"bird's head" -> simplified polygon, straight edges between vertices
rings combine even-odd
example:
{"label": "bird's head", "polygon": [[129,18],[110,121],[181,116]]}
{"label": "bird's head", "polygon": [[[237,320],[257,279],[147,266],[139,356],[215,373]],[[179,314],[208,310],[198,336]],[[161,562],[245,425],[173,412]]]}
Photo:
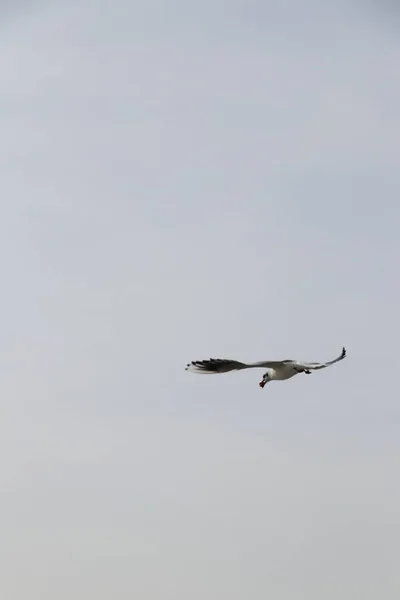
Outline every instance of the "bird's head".
{"label": "bird's head", "polygon": [[271,381],[270,373],[268,372],[266,372],[263,376],[263,377],[262,381],[259,382],[259,386],[262,388],[264,388],[265,384]]}

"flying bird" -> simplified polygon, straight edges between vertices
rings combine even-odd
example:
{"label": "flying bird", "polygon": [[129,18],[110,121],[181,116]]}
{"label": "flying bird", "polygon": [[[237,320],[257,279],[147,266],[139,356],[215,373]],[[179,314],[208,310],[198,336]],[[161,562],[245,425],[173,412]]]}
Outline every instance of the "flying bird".
{"label": "flying bird", "polygon": [[323,369],[336,363],[344,359],[346,355],[346,349],[343,347],[341,354],[336,358],[330,361],[323,363],[310,363],[293,360],[271,361],[264,361],[252,363],[245,363],[228,359],[216,359],[210,358],[209,360],[193,361],[187,364],[185,370],[200,374],[212,374],[225,373],[236,370],[242,370],[252,368],[265,368],[267,369],[258,385],[262,388],[269,382],[275,380],[287,380],[300,373],[311,374],[312,371]]}

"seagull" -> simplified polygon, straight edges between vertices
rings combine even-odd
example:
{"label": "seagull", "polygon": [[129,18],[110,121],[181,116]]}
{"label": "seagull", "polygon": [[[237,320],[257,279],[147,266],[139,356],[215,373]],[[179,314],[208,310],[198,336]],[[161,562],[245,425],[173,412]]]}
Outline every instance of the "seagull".
{"label": "seagull", "polygon": [[275,380],[287,380],[300,373],[311,374],[312,371],[322,369],[330,366],[342,360],[346,357],[346,350],[344,346],[341,353],[336,359],[323,363],[310,363],[293,360],[271,361],[264,361],[252,363],[245,363],[228,359],[216,359],[210,358],[209,360],[193,361],[187,364],[185,370],[200,374],[210,374],[225,373],[236,370],[242,370],[252,368],[266,368],[267,370],[264,374],[262,380],[258,383],[262,389],[269,382]]}

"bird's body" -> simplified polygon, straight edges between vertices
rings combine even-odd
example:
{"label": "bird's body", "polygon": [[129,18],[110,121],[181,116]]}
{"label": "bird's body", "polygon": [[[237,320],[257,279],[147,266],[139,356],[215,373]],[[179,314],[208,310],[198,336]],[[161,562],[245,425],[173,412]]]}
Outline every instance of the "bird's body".
{"label": "bird's body", "polygon": [[278,380],[283,381],[291,378],[300,372],[294,368],[292,364],[284,364],[281,368],[275,369],[271,368],[267,370],[268,379],[273,380]]}
{"label": "bird's body", "polygon": [[236,370],[242,370],[252,368],[267,368],[259,385],[263,388],[267,382],[275,380],[280,381],[287,380],[300,373],[310,374],[314,370],[325,368],[345,358],[346,354],[345,348],[343,348],[341,355],[334,359],[325,363],[309,363],[292,360],[274,361],[264,361],[253,363],[245,363],[233,360],[225,359],[212,359],[200,361],[193,361],[186,366],[186,370],[198,373],[209,374],[224,373]]}

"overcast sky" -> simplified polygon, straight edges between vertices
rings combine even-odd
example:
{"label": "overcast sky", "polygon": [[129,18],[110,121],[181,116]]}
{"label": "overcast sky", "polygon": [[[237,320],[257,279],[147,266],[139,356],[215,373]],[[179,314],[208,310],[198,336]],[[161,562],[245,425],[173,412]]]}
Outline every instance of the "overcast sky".
{"label": "overcast sky", "polygon": [[[400,37],[393,3],[311,2],[230,1],[92,0],[0,4],[0,258],[1,266],[0,565],[1,595],[7,600],[206,600],[377,600],[398,600],[400,593],[400,413],[398,380],[400,215]],[[261,371],[200,378],[183,370],[187,361],[215,356],[245,360],[292,358],[320,361],[335,357],[346,344],[349,358],[325,371],[258,388]]]}

